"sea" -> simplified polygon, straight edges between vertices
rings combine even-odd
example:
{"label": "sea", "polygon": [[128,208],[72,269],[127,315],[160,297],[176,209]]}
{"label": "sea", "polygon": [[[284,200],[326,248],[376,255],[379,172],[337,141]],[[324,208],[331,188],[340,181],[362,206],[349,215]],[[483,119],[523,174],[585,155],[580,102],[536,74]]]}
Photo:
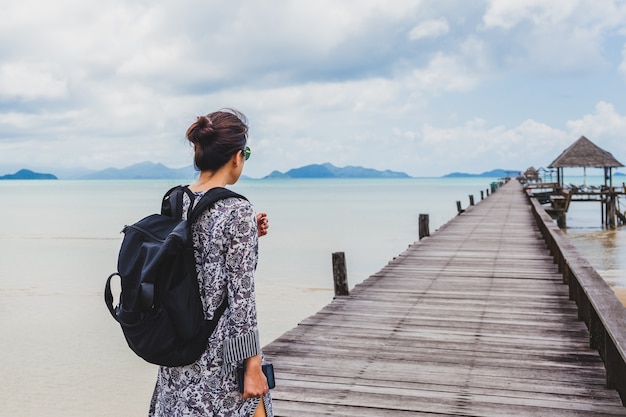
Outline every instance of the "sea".
{"label": "sea", "polygon": [[[75,417],[146,416],[158,369],[136,357],[125,344],[121,331],[103,303],[103,289],[106,278],[115,271],[122,227],[159,210],[161,197],[166,190],[182,181],[171,180],[83,181],[60,180],[56,181],[0,181],[0,373],[0,416]],[[379,270],[418,239],[419,214],[429,214],[431,233],[457,215],[457,200],[466,208],[471,194],[477,204],[497,178],[465,178],[242,180],[230,188],[247,196],[257,211],[267,212],[270,220],[269,234],[259,240],[260,259],[256,273],[257,301],[262,345],[267,344],[333,300],[332,252],[345,252],[350,288]],[[612,287],[626,288],[626,230],[604,230],[601,223],[599,203],[578,203],[570,209],[566,232],[581,251]]]}

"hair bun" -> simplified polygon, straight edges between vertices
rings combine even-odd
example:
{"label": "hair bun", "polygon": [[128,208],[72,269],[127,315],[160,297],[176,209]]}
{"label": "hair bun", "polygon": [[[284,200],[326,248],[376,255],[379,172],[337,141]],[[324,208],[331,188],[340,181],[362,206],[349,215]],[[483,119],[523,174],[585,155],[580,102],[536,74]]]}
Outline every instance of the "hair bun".
{"label": "hair bun", "polygon": [[211,129],[212,131],[213,125],[213,124],[211,120],[208,116],[199,116],[197,119],[197,126],[201,129]]}
{"label": "hair bun", "polygon": [[212,140],[215,133],[215,129],[213,124],[211,120],[208,116],[198,116],[196,121],[190,129],[190,141],[197,143],[203,142],[208,140]]}

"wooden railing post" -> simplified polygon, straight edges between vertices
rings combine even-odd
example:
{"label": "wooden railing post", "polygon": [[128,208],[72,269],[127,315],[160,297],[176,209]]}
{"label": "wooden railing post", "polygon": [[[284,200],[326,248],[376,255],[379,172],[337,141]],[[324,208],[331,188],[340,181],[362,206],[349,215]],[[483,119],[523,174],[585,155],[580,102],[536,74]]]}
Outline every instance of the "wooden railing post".
{"label": "wooden railing post", "polygon": [[427,214],[420,214],[419,217],[419,240],[423,239],[422,238],[430,236],[429,229],[429,215]]}
{"label": "wooden railing post", "polygon": [[472,194],[469,195],[469,200],[470,206],[474,206],[475,205],[474,202],[474,195]]}
{"label": "wooden railing post", "polygon": [[484,200],[484,191],[482,190],[480,191],[481,195],[481,201]]}
{"label": "wooden railing post", "polygon": [[458,213],[460,214],[464,212],[464,210],[462,208],[461,203],[460,201],[456,201],[457,209]]}
{"label": "wooden railing post", "polygon": [[336,252],[332,254],[332,262],[333,272],[334,288],[335,296],[349,296],[349,290],[347,280],[347,271],[344,252]]}
{"label": "wooden railing post", "polygon": [[626,405],[626,366],[614,343],[609,336],[605,334],[606,339],[605,352],[606,382],[607,389],[616,389],[620,395],[623,404]]}

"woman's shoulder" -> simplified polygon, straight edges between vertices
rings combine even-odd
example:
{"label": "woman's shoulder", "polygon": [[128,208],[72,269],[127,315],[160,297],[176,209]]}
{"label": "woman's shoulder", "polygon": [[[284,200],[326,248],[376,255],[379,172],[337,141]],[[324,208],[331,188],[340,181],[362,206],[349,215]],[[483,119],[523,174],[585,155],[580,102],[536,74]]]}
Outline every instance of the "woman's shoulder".
{"label": "woman's shoulder", "polygon": [[[255,212],[252,205],[244,196],[237,194],[236,195],[222,198],[214,202],[210,208],[203,213],[204,216],[210,216],[210,213],[218,214],[237,213],[246,214]],[[195,205],[208,191],[204,190],[202,191],[194,191],[193,193]],[[190,201],[189,196],[185,194],[183,197],[183,209],[185,210],[189,207]]]}
{"label": "woman's shoulder", "polygon": [[[223,195],[219,197],[221,197],[215,204],[222,202],[228,202],[224,205],[233,206],[249,206],[251,205],[245,196],[244,196],[235,192],[234,191],[234,195],[225,197]],[[200,191],[191,191],[194,197],[194,201],[198,201],[210,190],[204,190]],[[184,198],[190,198],[186,195],[184,195]]]}
{"label": "woman's shoulder", "polygon": [[241,196],[232,196],[219,200],[215,205],[216,208],[220,208],[227,211],[252,211],[253,209],[252,205],[245,197]]}

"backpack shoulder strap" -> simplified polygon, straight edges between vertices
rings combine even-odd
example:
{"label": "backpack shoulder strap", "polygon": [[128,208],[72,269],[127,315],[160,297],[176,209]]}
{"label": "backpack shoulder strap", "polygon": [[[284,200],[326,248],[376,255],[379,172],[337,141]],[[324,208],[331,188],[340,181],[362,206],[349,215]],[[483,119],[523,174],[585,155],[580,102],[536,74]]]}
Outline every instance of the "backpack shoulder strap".
{"label": "backpack shoulder strap", "polygon": [[[234,197],[247,200],[245,197],[228,189],[221,187],[217,187],[209,190],[204,194],[192,210],[187,216],[187,226],[191,231],[191,226],[205,210],[209,209],[216,202],[223,199]],[[209,334],[212,334],[216,327],[218,322],[228,306],[228,296],[226,296],[214,313],[213,319],[206,322]],[[191,257],[192,261],[195,268],[195,258]],[[193,205],[193,196],[191,196],[192,200],[192,207]],[[188,192],[189,190],[185,187]]]}
{"label": "backpack shoulder strap", "polygon": [[233,197],[242,199],[247,200],[245,197],[228,189],[221,187],[217,187],[209,190],[205,193],[195,206],[193,210],[188,217],[187,221],[189,225],[196,221],[199,216],[206,210],[211,207],[214,203],[220,200]]}
{"label": "backpack shoulder strap", "polygon": [[191,201],[190,209],[193,205],[195,198],[194,193],[189,190],[188,186],[179,185],[172,188],[166,192],[162,200],[161,210],[161,214],[170,217],[178,219],[182,218],[183,195],[187,194]]}

